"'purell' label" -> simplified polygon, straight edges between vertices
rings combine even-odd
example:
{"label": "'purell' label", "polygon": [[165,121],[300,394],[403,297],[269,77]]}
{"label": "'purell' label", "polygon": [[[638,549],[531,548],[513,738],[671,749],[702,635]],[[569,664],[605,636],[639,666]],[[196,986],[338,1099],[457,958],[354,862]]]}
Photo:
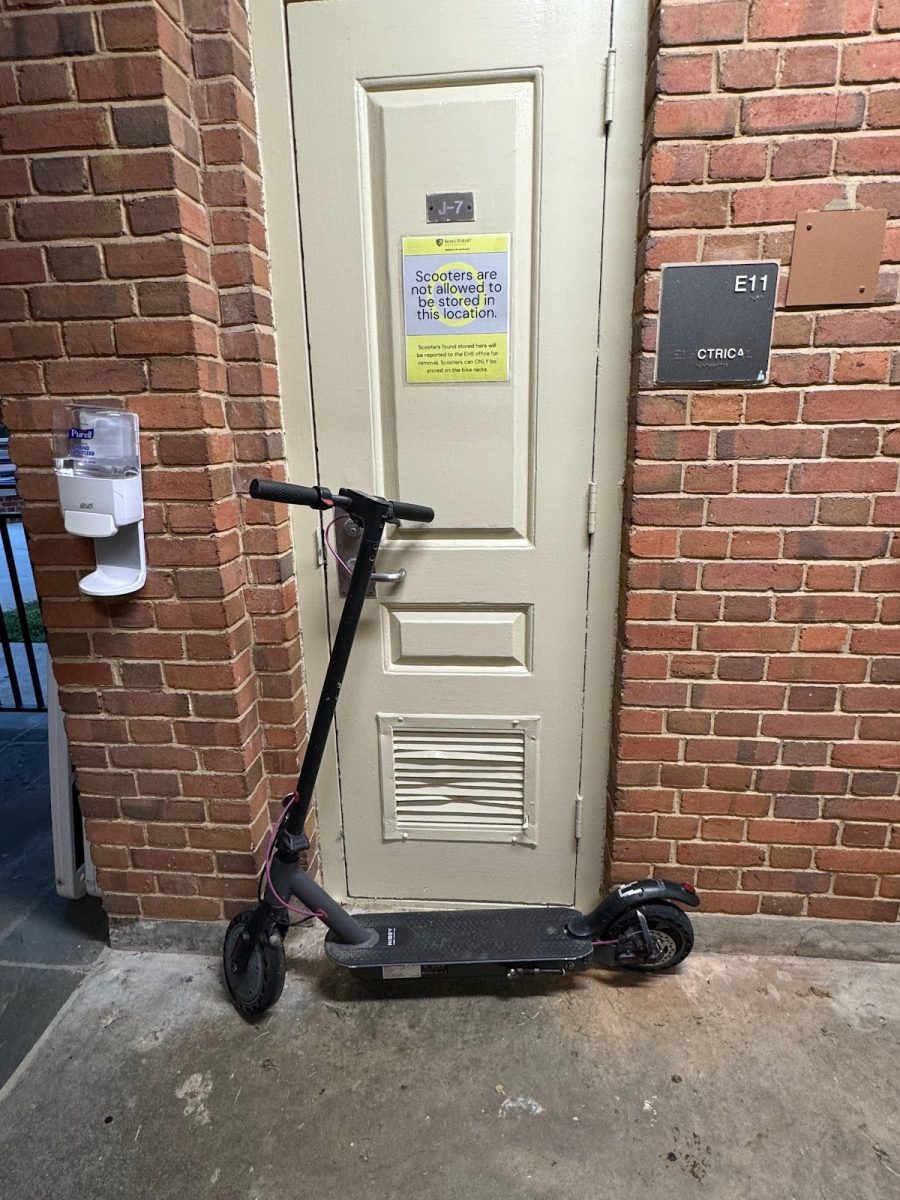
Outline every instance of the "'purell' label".
{"label": "'purell' label", "polygon": [[73,427],[69,429],[68,434],[69,438],[73,440],[89,440],[93,438],[95,432],[93,428],[83,429]]}

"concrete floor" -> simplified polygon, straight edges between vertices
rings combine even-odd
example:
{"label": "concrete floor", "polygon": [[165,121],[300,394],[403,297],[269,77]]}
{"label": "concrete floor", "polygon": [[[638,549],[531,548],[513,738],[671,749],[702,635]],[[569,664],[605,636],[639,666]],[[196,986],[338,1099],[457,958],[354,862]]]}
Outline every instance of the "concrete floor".
{"label": "concrete floor", "polygon": [[541,985],[527,980],[492,988],[399,983],[392,997],[363,988],[322,961],[317,933],[292,934],[286,990],[278,1007],[256,1027],[245,1026],[225,1000],[215,959],[107,951],[92,967],[37,1047],[0,1093],[0,1148],[5,1194],[23,1200],[143,1197],[254,1200],[300,1195],[339,1200],[626,1197],[751,1197],[755,1200],[877,1200],[900,1195],[900,966],[809,959],[764,959],[696,954],[674,975],[652,979],[599,973]]}

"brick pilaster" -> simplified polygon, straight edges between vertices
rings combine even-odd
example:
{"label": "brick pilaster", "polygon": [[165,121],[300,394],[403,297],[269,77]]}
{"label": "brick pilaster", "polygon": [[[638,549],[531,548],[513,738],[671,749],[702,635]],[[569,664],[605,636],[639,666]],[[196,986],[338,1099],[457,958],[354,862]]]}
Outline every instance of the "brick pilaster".
{"label": "brick pilaster", "polygon": [[[93,853],[111,915],[210,919],[227,915],[253,896],[268,803],[287,786],[304,729],[298,650],[284,643],[298,632],[288,526],[282,515],[245,501],[247,480],[257,473],[283,474],[283,449],[245,13],[229,0],[152,0],[146,3],[14,8],[0,21],[2,192],[9,197],[0,260],[3,355],[0,372],[3,417],[11,427],[37,580]],[[136,597],[104,603],[79,594],[76,577],[91,563],[92,545],[64,534],[56,502],[48,433],[53,407],[80,397],[125,404],[141,416],[149,575]]]}

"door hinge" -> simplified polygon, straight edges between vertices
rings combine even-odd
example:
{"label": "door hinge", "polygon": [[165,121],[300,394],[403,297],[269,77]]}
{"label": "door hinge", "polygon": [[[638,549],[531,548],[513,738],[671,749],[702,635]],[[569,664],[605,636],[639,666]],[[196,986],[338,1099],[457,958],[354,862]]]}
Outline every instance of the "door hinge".
{"label": "door hinge", "polygon": [[325,561],[323,541],[321,527],[317,526],[315,530],[315,543],[316,563],[318,569],[325,565]]}
{"label": "door hinge", "polygon": [[587,533],[589,537],[595,533],[596,527],[597,495],[597,484],[593,480],[588,483],[587,514]]}
{"label": "door hinge", "polygon": [[615,102],[616,54],[615,49],[610,49],[607,55],[606,66],[604,100],[604,124],[608,127],[613,121]]}
{"label": "door hinge", "polygon": [[576,795],[575,818],[575,838],[576,842],[580,840],[582,836],[583,797],[580,793]]}

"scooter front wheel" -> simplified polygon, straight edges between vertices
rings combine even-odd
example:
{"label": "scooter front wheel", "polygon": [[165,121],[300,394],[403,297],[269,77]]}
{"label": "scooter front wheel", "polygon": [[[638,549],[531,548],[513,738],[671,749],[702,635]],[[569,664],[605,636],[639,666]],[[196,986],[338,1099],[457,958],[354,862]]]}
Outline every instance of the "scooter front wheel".
{"label": "scooter front wheel", "polygon": [[[693,926],[684,912],[673,904],[662,903],[642,906],[642,911],[656,942],[660,956],[657,961],[650,963],[622,963],[616,964],[624,969],[648,973],[671,969],[686,958],[693,948],[694,940]],[[620,936],[638,927],[634,915],[626,913],[610,932],[610,936]]]}
{"label": "scooter front wheel", "polygon": [[277,929],[271,934],[260,937],[252,947],[245,965],[241,967],[240,960],[246,952],[245,940],[249,935],[246,928],[255,910],[249,909],[237,915],[228,926],[223,946],[223,963],[225,982],[235,1008],[248,1021],[256,1020],[278,1001],[283,989],[285,980],[285,953],[281,933]]}

